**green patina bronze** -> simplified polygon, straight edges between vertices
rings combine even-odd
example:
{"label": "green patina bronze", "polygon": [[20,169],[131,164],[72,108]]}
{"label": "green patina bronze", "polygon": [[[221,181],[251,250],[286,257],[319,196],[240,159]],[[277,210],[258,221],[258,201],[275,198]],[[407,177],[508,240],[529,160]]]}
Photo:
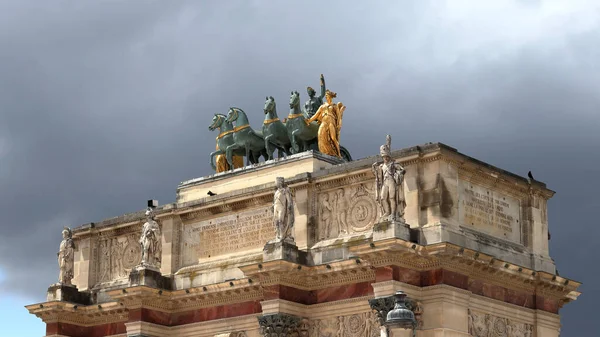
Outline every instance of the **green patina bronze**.
{"label": "green patina bronze", "polygon": [[[304,107],[304,112],[301,108],[300,95],[297,91],[292,91],[289,103],[291,112],[283,122],[278,118],[275,99],[271,96],[266,97],[264,108],[264,117],[262,132],[251,128],[246,114],[241,108],[230,107],[227,116],[216,113],[208,130],[213,131],[218,128],[220,132],[217,138],[217,150],[210,154],[210,166],[216,170],[228,170],[226,166],[222,169],[220,165],[222,158],[216,156],[225,155],[229,169],[233,169],[234,156],[246,157],[246,165],[258,164],[261,156],[266,160],[273,159],[275,150],[279,150],[279,157],[307,151],[319,151],[318,137],[319,127],[318,122],[305,123],[309,118],[314,115],[322,104],[326,91],[324,78],[322,74],[320,79],[321,89],[321,96],[316,96],[315,90],[310,87],[307,88],[309,98]],[[342,159],[346,161],[353,161],[348,149],[340,145],[339,150]],[[219,163],[214,163],[216,157]],[[242,164],[239,161],[237,168]]]}
{"label": "green patina bronze", "polygon": [[[217,155],[225,154],[225,149],[230,145],[234,144],[233,133],[233,123],[228,121],[226,116],[222,114],[215,114],[212,120],[212,124],[208,127],[210,131],[214,131],[215,129],[219,129],[219,134],[223,136],[217,137],[218,150],[210,153],[210,164],[213,169],[216,170],[215,160],[214,160]],[[232,154],[242,156],[245,154],[245,151],[240,149]]]}
{"label": "green patina bronze", "polygon": [[241,151],[246,158],[246,165],[257,164],[261,155],[267,160],[268,156],[265,146],[265,142],[262,134],[251,128],[246,114],[242,109],[231,107],[229,110],[226,120],[235,124],[233,135],[234,142],[226,147],[226,158],[232,170],[233,168],[233,155]]}
{"label": "green patina bronze", "polygon": [[288,131],[284,123],[278,118],[275,100],[272,96],[266,97],[264,108],[265,119],[263,123],[262,134],[264,138],[265,146],[268,156],[268,160],[273,159],[273,154],[276,148],[279,149],[279,157],[282,157],[282,154],[288,155],[292,153],[290,149],[291,147],[290,139],[288,136]]}
{"label": "green patina bronze", "polygon": [[[289,137],[292,145],[292,149],[293,153],[297,153],[307,151],[309,150],[318,151],[318,143],[317,135],[319,127],[317,123],[313,122],[308,125],[305,122],[308,116],[308,111],[300,112],[300,94],[296,91],[292,91],[290,98],[290,113],[285,124],[287,128]],[[349,151],[344,147],[340,145],[340,151],[342,159],[346,161],[353,161]]]}
{"label": "green patina bronze", "polygon": [[320,96],[316,96],[315,90],[311,87],[307,87],[307,93],[309,97],[305,104],[305,110],[308,118],[312,117],[323,103],[323,100],[325,96],[326,90],[325,81],[322,73],[320,76],[320,90],[321,88]]}
{"label": "green patina bronze", "polygon": [[291,93],[289,105],[290,105],[290,112],[287,118],[286,125],[288,136],[291,142],[293,153],[298,153],[310,150],[318,150],[317,141],[317,134],[319,126],[316,122],[313,122],[308,125],[306,124],[307,114],[300,109],[300,94],[296,91],[292,91]]}

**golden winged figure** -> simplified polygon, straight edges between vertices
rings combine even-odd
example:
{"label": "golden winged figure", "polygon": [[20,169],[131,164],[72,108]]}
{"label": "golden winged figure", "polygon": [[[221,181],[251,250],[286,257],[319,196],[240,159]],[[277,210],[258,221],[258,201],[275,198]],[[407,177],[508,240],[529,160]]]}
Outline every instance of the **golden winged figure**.
{"label": "golden winged figure", "polygon": [[327,90],[325,94],[326,102],[321,105],[317,111],[307,122],[308,125],[311,122],[316,121],[320,124],[317,136],[319,151],[324,154],[332,156],[341,157],[339,141],[342,123],[342,118],[346,107],[340,102],[334,104],[333,100],[337,95],[336,93],[329,90]]}

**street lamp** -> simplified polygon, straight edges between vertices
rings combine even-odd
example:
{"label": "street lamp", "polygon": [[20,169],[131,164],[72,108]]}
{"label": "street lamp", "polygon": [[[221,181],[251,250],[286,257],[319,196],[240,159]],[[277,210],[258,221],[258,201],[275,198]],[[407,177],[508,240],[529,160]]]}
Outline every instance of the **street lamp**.
{"label": "street lamp", "polygon": [[407,295],[402,291],[397,291],[394,297],[395,304],[393,309],[388,312],[386,319],[384,324],[389,335],[389,330],[395,328],[412,329],[412,333],[413,337],[417,336],[416,335],[416,330],[417,322],[414,313],[406,307],[405,300]]}

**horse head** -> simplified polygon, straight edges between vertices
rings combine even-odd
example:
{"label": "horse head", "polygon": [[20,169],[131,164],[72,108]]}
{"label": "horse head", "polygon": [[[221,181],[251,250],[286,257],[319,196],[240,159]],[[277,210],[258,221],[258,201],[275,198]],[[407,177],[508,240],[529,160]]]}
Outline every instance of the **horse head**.
{"label": "horse head", "polygon": [[291,93],[290,100],[289,104],[292,109],[300,106],[300,96],[298,92],[296,91],[292,91]]}
{"label": "horse head", "polygon": [[275,111],[276,105],[274,98],[271,96],[267,96],[266,99],[264,107],[264,113],[267,114]]}
{"label": "horse head", "polygon": [[232,107],[232,108],[229,109],[227,116],[226,121],[232,123],[238,119],[239,115],[237,109]]}
{"label": "horse head", "polygon": [[216,128],[220,128],[225,120],[226,117],[224,115],[220,114],[215,114],[212,120],[212,124],[208,127],[210,131],[214,131]]}

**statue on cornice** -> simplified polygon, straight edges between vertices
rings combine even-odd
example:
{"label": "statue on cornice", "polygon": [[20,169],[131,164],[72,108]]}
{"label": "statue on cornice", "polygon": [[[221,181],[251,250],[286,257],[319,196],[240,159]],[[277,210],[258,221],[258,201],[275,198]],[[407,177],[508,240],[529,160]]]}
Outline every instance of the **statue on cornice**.
{"label": "statue on cornice", "polygon": [[59,274],[59,283],[66,285],[71,285],[72,278],[74,277],[74,242],[72,238],[72,230],[65,226],[62,232],[63,239],[60,245],[58,254]]}
{"label": "statue on cornice", "polygon": [[141,258],[141,265],[149,267],[160,268],[160,262],[162,250],[161,247],[161,237],[160,228],[157,222],[156,222],[153,208],[148,207],[145,214],[146,216],[146,221],[143,226],[141,235],[139,241],[141,248],[142,257]]}
{"label": "statue on cornice", "polygon": [[277,189],[274,194],[273,207],[273,219],[276,232],[276,241],[280,242],[281,241],[288,240],[295,241],[292,235],[292,231],[294,224],[294,213],[293,198],[289,187],[286,185],[283,177],[276,177],[276,183]]}
{"label": "statue on cornice", "polygon": [[380,154],[384,162],[375,162],[372,166],[372,170],[376,178],[376,199],[381,208],[381,220],[398,221],[404,222],[404,210],[406,205],[404,196],[403,183],[405,169],[391,158],[391,135],[386,135],[386,143],[380,147]]}

